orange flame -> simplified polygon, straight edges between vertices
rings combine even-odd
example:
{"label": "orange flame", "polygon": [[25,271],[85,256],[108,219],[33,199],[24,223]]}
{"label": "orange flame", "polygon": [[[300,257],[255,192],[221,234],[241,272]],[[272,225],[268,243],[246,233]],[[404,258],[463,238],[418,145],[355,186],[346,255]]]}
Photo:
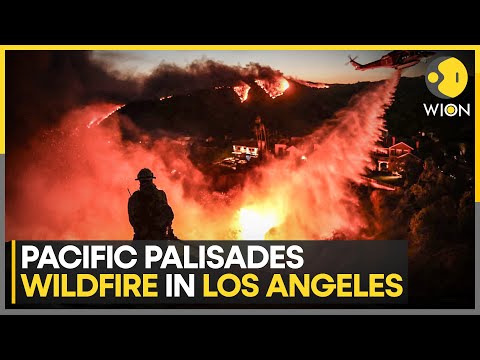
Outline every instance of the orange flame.
{"label": "orange flame", "polygon": [[247,207],[239,209],[238,220],[240,228],[239,240],[265,240],[267,234],[271,229],[280,224],[280,215],[273,208],[266,210],[262,210],[251,207]]}
{"label": "orange flame", "polygon": [[[96,115],[91,119],[87,125],[87,128],[90,128],[95,125],[98,125],[104,120],[118,110],[125,106],[125,104],[117,105],[119,104],[100,104],[95,106],[96,110]],[[102,115],[98,116],[98,114],[99,113]]]}
{"label": "orange flame", "polygon": [[273,99],[284,94],[284,92],[288,89],[289,85],[288,81],[282,77],[278,77],[272,80],[268,79],[258,79],[254,81]]}
{"label": "orange flame", "polygon": [[251,87],[247,84],[245,82],[241,82],[241,84],[232,88],[236,92],[240,99],[241,103],[242,103],[247,100],[248,96],[248,93]]}

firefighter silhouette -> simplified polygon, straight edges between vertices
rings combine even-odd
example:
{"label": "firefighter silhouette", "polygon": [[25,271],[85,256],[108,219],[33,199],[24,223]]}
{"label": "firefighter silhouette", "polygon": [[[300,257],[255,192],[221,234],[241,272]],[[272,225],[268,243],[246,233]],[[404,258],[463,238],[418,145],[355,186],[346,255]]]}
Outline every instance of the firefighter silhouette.
{"label": "firefighter silhouette", "polygon": [[130,197],[128,201],[128,209],[129,221],[133,228],[134,232],[133,240],[161,240],[176,239],[175,235],[173,235],[172,222],[174,218],[174,214],[172,209],[168,203],[166,193],[162,190],[157,188],[153,181],[156,178],[151,170],[147,168],[143,168],[139,172],[136,179],[140,182],[139,190],[135,191]]}

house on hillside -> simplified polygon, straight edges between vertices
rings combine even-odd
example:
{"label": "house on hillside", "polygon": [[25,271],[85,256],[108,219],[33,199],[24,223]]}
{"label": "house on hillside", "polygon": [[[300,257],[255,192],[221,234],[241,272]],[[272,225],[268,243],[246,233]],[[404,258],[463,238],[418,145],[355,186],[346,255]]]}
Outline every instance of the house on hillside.
{"label": "house on hillside", "polygon": [[[391,165],[394,161],[398,164],[400,162],[406,163],[411,160],[418,161],[422,161],[419,157],[412,153],[415,149],[413,147],[402,141],[397,143],[395,141],[395,137],[391,137],[392,145],[385,147],[385,142],[378,142],[373,152],[373,157],[376,163],[376,170],[384,172],[391,172]],[[416,144],[418,147],[418,142]]]}
{"label": "house on hillside", "polygon": [[232,141],[232,145],[233,149],[232,153],[235,157],[242,158],[246,158],[248,161],[252,158],[258,158],[259,154],[259,150],[258,141],[251,139],[241,139]]}

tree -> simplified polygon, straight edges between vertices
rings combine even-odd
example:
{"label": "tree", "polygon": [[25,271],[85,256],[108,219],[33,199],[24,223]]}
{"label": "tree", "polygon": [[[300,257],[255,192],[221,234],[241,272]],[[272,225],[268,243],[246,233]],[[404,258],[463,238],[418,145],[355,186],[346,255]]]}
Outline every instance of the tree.
{"label": "tree", "polygon": [[458,233],[457,218],[457,210],[456,205],[452,198],[447,195],[441,197],[439,200],[423,208],[418,212],[412,216],[409,224],[411,235],[411,244],[416,248],[423,250],[436,251],[448,243],[454,241]]}

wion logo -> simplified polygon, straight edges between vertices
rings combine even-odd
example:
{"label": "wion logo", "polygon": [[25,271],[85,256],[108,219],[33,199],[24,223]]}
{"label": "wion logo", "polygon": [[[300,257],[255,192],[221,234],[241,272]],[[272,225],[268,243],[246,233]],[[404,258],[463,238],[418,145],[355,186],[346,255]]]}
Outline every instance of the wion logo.
{"label": "wion logo", "polygon": [[[427,87],[432,94],[442,99],[452,99],[463,93],[468,81],[468,73],[463,63],[455,57],[447,56],[442,56],[433,60],[427,68],[425,79]],[[444,103],[429,104],[423,103],[424,108],[427,116],[447,116],[452,117],[465,115],[470,116],[470,102],[465,105],[453,103],[443,104]]]}

